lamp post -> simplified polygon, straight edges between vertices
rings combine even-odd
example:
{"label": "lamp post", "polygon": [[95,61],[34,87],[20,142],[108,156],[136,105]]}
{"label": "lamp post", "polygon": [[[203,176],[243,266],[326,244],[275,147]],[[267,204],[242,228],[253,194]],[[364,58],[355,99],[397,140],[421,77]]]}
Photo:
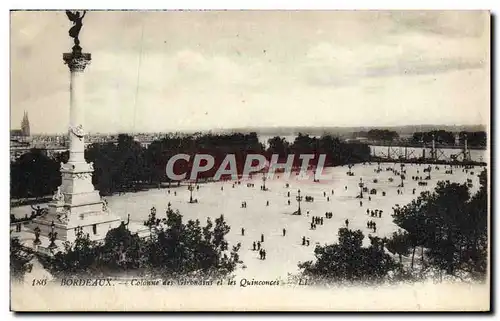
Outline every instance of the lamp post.
{"label": "lamp post", "polygon": [[193,203],[193,199],[192,195],[195,188],[192,184],[189,184],[188,189],[190,192],[190,198],[189,203]]}
{"label": "lamp post", "polygon": [[401,183],[401,187],[404,187],[404,182],[405,176],[403,172],[404,165],[402,162],[400,165],[400,173]]}
{"label": "lamp post", "polygon": [[435,143],[435,134],[432,134],[432,139],[431,152],[431,156],[432,160],[436,160],[437,159]]}
{"label": "lamp post", "polygon": [[53,230],[55,230],[55,226],[54,221],[52,221],[51,226],[51,232],[48,233],[48,238],[49,236],[50,243],[48,247],[48,248],[52,250],[53,249],[57,247],[55,243],[56,238],[58,233]]}
{"label": "lamp post", "polygon": [[297,210],[298,215],[301,215],[301,209],[300,204],[302,200],[302,196],[300,194],[300,188],[298,191],[298,196],[297,194],[296,199],[298,203],[298,212]]}
{"label": "lamp post", "polygon": [[360,178],[360,183],[357,185],[360,187],[360,191],[359,198],[363,198],[363,190],[364,184],[362,178]]}

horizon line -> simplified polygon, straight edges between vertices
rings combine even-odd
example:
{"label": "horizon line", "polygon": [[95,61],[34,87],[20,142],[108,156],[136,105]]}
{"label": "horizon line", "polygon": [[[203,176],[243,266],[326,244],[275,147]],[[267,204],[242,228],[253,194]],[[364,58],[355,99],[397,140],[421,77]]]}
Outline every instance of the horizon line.
{"label": "horizon line", "polygon": [[[127,131],[112,131],[108,132],[100,131],[89,131],[86,135],[105,134],[109,135],[130,134],[157,134],[180,133],[198,133],[221,132],[254,132],[258,133],[259,130],[274,130],[285,129],[289,130],[293,129],[302,130],[319,130],[324,129],[328,130],[337,129],[389,129],[409,127],[483,127],[487,132],[488,124],[467,124],[469,125],[461,124],[456,125],[436,124],[407,124],[405,125],[389,125],[377,126],[373,125],[343,126],[330,126],[314,125],[310,126],[306,125],[296,126],[254,126],[236,127],[207,129],[182,129],[158,131],[139,131],[135,130]],[[37,135],[47,135],[51,136],[62,135],[66,135],[68,132],[57,132],[53,133],[41,132],[32,132],[30,136]],[[20,129],[11,127],[10,131]],[[297,134],[300,132],[292,133],[293,134]]]}

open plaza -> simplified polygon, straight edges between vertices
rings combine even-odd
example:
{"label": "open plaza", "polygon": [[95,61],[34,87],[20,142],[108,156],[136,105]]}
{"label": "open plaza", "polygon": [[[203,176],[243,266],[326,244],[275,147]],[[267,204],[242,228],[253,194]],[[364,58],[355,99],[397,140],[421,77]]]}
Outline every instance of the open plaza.
{"label": "open plaza", "polygon": [[[288,180],[277,174],[274,179],[263,181],[261,174],[254,174],[251,180],[223,181],[197,184],[192,193],[192,197],[196,202],[190,202],[191,192],[186,184],[171,187],[111,196],[106,198],[110,212],[126,220],[129,213],[131,229],[145,229],[144,223],[148,218],[151,208],[157,208],[157,218],[163,218],[169,205],[182,214],[185,221],[198,219],[204,226],[208,218],[214,219],[223,215],[231,230],[227,236],[231,246],[241,243],[240,257],[243,262],[235,272],[237,276],[255,278],[286,278],[288,274],[298,272],[298,263],[314,259],[314,245],[337,243],[338,229],[346,226],[347,219],[349,229],[359,229],[365,234],[364,245],[369,245],[368,235],[390,237],[398,228],[393,222],[391,215],[394,207],[407,205],[423,191],[432,191],[439,180],[461,183],[472,182],[471,195],[479,189],[479,175],[484,167],[477,166],[472,168],[454,167],[452,174],[446,173],[451,167],[442,165],[406,164],[403,168],[406,172],[403,187],[399,186],[402,178],[396,173],[401,170],[400,164],[388,163],[355,164],[351,169],[352,175],[348,175],[348,166],[326,167],[323,172],[328,180],[313,181],[312,172],[309,180],[299,180],[294,172]],[[31,211],[29,205],[12,209],[13,214],[20,217]],[[22,242],[31,242],[34,235],[24,230],[20,235]],[[267,252],[265,260],[260,259],[259,251],[253,249],[254,242]],[[425,178],[429,173],[423,170],[431,167],[430,179],[415,180],[411,178],[420,177]],[[299,191],[301,198],[301,215],[297,215]],[[360,181],[367,190],[360,199]],[[376,230],[367,227],[368,220],[376,223]],[[318,223],[312,228],[313,217],[319,217]],[[375,217],[371,217],[371,210],[380,213]],[[329,219],[325,213],[332,213]],[[376,194],[370,193],[375,188]]]}

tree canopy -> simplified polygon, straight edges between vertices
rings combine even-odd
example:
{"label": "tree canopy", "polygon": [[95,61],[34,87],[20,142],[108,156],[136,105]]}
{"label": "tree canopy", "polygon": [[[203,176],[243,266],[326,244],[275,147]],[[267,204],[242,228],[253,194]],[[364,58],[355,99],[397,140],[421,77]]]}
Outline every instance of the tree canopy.
{"label": "tree canopy", "polygon": [[45,257],[42,262],[47,270],[56,277],[62,277],[67,275],[78,276],[93,276],[119,274],[125,272],[129,273],[167,278],[188,277],[201,277],[208,279],[227,275],[232,272],[241,261],[238,254],[240,243],[231,248],[225,237],[230,230],[222,215],[214,220],[208,219],[206,225],[202,226],[199,220],[190,220],[184,223],[179,212],[168,209],[165,216],[151,227],[151,237],[141,238],[136,234],[132,234],[124,222],[119,227],[108,232],[103,242],[91,241],[87,235],[79,234],[73,243],[66,242],[63,250],[58,252],[52,257]]}
{"label": "tree canopy", "polygon": [[395,270],[398,266],[391,256],[385,253],[383,240],[377,237],[370,237],[371,243],[369,247],[362,247],[364,236],[360,229],[355,231],[344,228],[340,228],[338,234],[339,239],[337,244],[333,244],[321,246],[316,246],[314,252],[316,259],[315,261],[309,261],[299,264],[299,268],[301,269],[304,276],[310,277],[317,282],[326,282],[330,283],[347,281],[352,282],[380,282],[387,276],[389,272]]}
{"label": "tree canopy", "polygon": [[[450,275],[455,275],[459,272],[468,272],[474,277],[484,277],[487,269],[487,246],[488,234],[487,223],[488,217],[487,202],[486,179],[482,178],[479,192],[471,197],[468,185],[440,181],[433,192],[423,192],[418,198],[402,208],[396,209],[393,215],[394,223],[405,231],[404,237],[398,234],[392,238],[395,243],[402,242],[401,238],[408,242],[412,250],[412,268],[414,261],[415,250],[418,246],[422,249],[421,261],[425,266],[439,269]],[[481,175],[486,177],[485,169]]]}

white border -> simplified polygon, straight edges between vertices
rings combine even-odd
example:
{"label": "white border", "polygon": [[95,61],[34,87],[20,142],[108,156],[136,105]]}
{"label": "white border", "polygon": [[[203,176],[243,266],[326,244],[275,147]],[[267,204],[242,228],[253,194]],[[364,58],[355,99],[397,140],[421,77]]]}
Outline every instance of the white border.
{"label": "white border", "polygon": [[[42,2],[34,0],[22,1],[0,1],[0,13],[1,61],[2,86],[0,86],[1,100],[4,107],[0,109],[0,120],[3,124],[0,134],[0,159],[2,167],[1,178],[5,188],[0,195],[4,210],[2,214],[3,226],[7,226],[9,218],[9,191],[8,186],[9,180],[9,133],[7,129],[10,127],[9,112],[10,108],[9,97],[9,9],[65,9],[69,7],[73,8],[112,9],[204,9],[325,9],[429,9],[492,10],[493,14],[499,12],[500,1],[496,0],[453,1],[433,0],[422,0],[413,2],[384,0],[374,1],[367,0],[363,1],[331,1],[291,0],[271,1],[267,0],[227,1],[214,0],[210,1],[155,1],[151,0],[131,1],[110,1],[94,0],[78,1],[46,0]],[[8,320],[14,317],[9,311],[9,274],[8,257],[9,253],[7,235],[5,235],[4,241],[0,243],[0,247],[3,260],[1,278],[2,297],[1,301],[2,320]],[[499,218],[497,217],[491,230],[494,234],[498,229]],[[492,199],[500,200],[500,193],[497,189]],[[497,112],[493,123],[499,125],[499,117]],[[498,243],[494,254],[495,262],[498,255]],[[434,316],[425,315],[416,317],[427,319]],[[494,32],[494,42],[497,44],[498,34]],[[491,92],[498,92],[498,82]],[[39,318],[50,320],[52,316],[43,316]],[[105,317],[103,316],[90,315],[93,319]],[[499,140],[498,133],[494,132],[495,141]],[[345,316],[335,315],[335,318],[345,318]],[[496,154],[491,160],[497,160]],[[498,171],[494,178],[498,178]],[[169,318],[176,317],[169,314]],[[411,317],[405,314],[404,318]],[[492,166],[496,167],[496,161]],[[1,231],[7,231],[6,227]],[[495,280],[499,280],[497,274]],[[479,316],[468,316],[474,318]],[[138,316],[133,317],[144,318]]]}

